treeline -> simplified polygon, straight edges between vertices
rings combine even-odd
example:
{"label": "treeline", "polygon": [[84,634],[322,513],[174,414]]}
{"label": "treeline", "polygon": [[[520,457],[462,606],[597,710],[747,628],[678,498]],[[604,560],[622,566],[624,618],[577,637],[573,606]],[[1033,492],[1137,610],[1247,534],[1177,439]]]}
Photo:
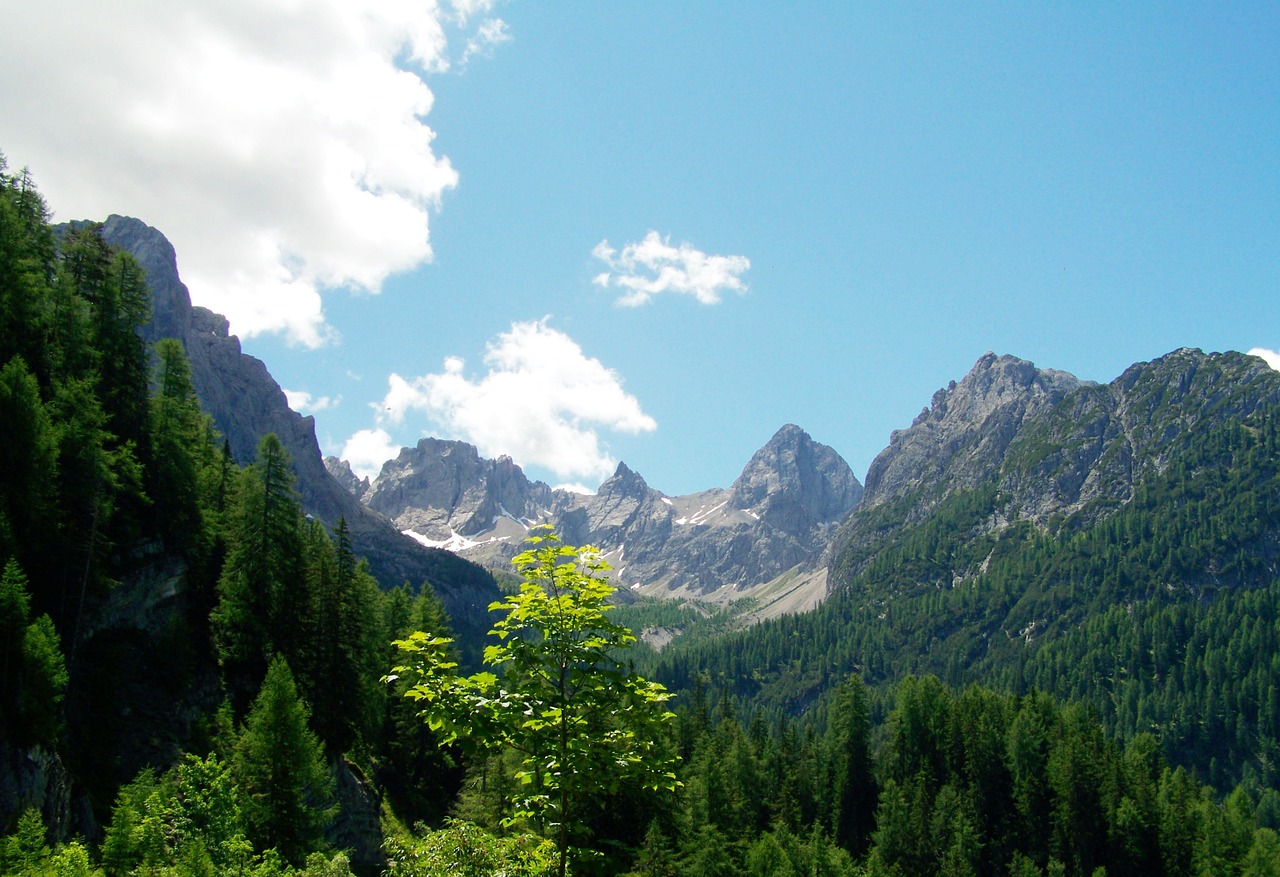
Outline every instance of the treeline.
{"label": "treeline", "polygon": [[[52,229],[43,199],[25,172],[11,175],[0,156],[0,684],[0,738],[5,776],[0,825],[25,852],[8,857],[5,874],[45,843],[80,831],[89,842],[105,836],[103,863],[111,874],[183,863],[187,874],[254,866],[264,874],[303,865],[310,854],[330,848],[323,833],[341,824],[335,780],[359,783],[362,767],[405,820],[439,820],[461,775],[450,754],[435,746],[409,706],[379,681],[392,664],[391,641],[416,629],[443,627],[445,614],[428,587],[381,590],[354,552],[342,521],[332,533],[301,513],[289,459],[275,436],[264,437],[254,462],[239,466],[197,402],[183,348],[171,338],[147,349],[137,331],[150,320],[146,280],[133,257],[105,245],[95,223]],[[35,774],[10,766],[42,764]]]}
{"label": "treeline", "polygon": [[1011,696],[972,686],[955,695],[934,677],[907,677],[894,689],[889,721],[874,734],[868,720],[866,691],[857,679],[837,687],[823,733],[801,736],[784,724],[767,735],[757,726],[744,731],[729,715],[709,724],[696,709],[685,713],[686,736],[694,742],[687,761],[685,822],[675,836],[683,855],[674,874],[1133,874],[1270,874],[1280,865],[1280,851],[1274,830],[1256,827],[1254,802],[1240,789],[1221,804],[1183,769],[1170,769],[1151,735],[1140,735],[1123,747],[1111,740],[1086,706],[1061,707],[1048,695]]}
{"label": "treeline", "polygon": [[1091,507],[1042,529],[1024,521],[992,530],[1005,502],[994,482],[941,498],[928,518],[908,527],[895,526],[904,510],[890,505],[868,511],[882,533],[856,562],[847,557],[839,568],[861,569],[813,613],[779,618],[716,640],[675,641],[645,670],[677,691],[703,676],[759,709],[800,713],[844,674],[858,672],[872,685],[886,685],[910,673],[934,673],[950,685],[984,684],[1019,695],[1042,689],[1062,699],[1093,704],[1106,730],[1127,740],[1141,733],[1153,734],[1169,758],[1225,793],[1243,781],[1254,796],[1275,796],[1280,780],[1280,568],[1280,413],[1269,406],[1249,418],[1198,431],[1123,506]]}

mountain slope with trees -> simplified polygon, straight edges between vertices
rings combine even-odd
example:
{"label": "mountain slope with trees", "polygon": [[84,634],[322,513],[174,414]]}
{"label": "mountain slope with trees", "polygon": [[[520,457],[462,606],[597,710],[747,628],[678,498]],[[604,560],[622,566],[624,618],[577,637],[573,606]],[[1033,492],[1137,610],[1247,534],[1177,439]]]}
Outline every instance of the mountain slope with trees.
{"label": "mountain slope with trees", "polygon": [[1094,705],[1107,728],[1125,739],[1152,732],[1170,757],[1224,790],[1243,780],[1259,795],[1277,789],[1280,653],[1275,619],[1280,616],[1280,447],[1280,376],[1254,357],[1183,350],[1130,369],[1109,387],[1087,384],[1007,358],[984,357],[966,380],[935,395],[934,403],[873,464],[863,505],[846,523],[833,553],[829,601],[810,615],[779,620],[711,642],[664,650],[657,676],[677,688],[700,676],[725,681],[743,698],[780,709],[799,711],[846,672],[860,671],[873,684],[889,683],[909,673],[934,673],[951,685],[986,684],[1020,694],[1037,689]]}

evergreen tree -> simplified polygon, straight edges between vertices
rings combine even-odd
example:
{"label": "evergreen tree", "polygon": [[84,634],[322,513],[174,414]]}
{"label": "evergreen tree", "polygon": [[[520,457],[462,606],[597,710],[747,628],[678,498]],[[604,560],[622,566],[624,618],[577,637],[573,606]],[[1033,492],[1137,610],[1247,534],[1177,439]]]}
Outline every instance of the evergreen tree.
{"label": "evergreen tree", "polygon": [[309,710],[299,696],[294,679],[284,658],[272,660],[260,691],[247,718],[245,730],[233,756],[232,773],[242,793],[242,809],[248,836],[258,849],[276,848],[288,863],[300,864],[308,853],[322,848],[324,826],[332,813],[331,802],[333,780],[326,765],[321,744],[308,726]]}
{"label": "evergreen tree", "polygon": [[267,434],[259,444],[257,461],[239,475],[231,516],[228,555],[218,585],[218,603],[212,618],[219,658],[238,713],[264,676],[270,656],[279,653],[297,661],[310,614],[305,584],[301,512],[293,490],[293,477],[285,450],[275,434]]}
{"label": "evergreen tree", "polygon": [[870,747],[870,730],[865,689],[861,678],[854,676],[836,690],[823,745],[823,761],[827,770],[827,810],[832,837],[842,847],[855,855],[861,855],[867,847],[874,824],[877,791],[872,769],[872,757]]}
{"label": "evergreen tree", "polygon": [[317,731],[331,754],[342,755],[359,741],[372,742],[373,729],[380,710],[382,690],[374,683],[383,671],[377,612],[378,587],[364,564],[355,557],[345,519],[339,519],[332,542],[319,524],[313,524],[309,554],[324,558],[318,565],[311,613],[315,621],[314,641],[310,650],[314,658],[310,672],[316,683],[311,695],[317,721]]}
{"label": "evergreen tree", "polygon": [[[58,517],[58,437],[49,410],[42,401],[38,381],[22,358],[15,356],[0,366],[0,423],[4,423],[4,439],[0,443],[0,557],[14,557],[20,560],[25,570],[47,577],[57,553],[54,548],[60,527]],[[46,601],[40,601],[46,612],[51,607]]]}

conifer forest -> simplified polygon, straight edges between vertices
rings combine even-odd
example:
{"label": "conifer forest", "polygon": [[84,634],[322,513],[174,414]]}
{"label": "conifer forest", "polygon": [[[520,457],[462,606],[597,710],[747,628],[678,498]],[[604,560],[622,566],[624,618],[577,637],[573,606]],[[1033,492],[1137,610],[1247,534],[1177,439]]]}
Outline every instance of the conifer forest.
{"label": "conifer forest", "polygon": [[[870,511],[885,538],[834,555],[838,585],[818,609],[745,626],[729,615],[649,600],[616,601],[598,554],[539,529],[499,586],[479,639],[462,633],[435,593],[444,581],[376,581],[344,521],[323,522],[303,513],[288,452],[275,435],[263,435],[253,459],[237,459],[199,403],[181,342],[142,343],[138,331],[151,314],[147,278],[134,257],[106,245],[94,222],[54,226],[35,180],[0,162],[0,836],[2,875],[310,875],[627,875],[851,877],[855,875],[1280,876],[1280,412],[1274,404],[1199,430],[1123,504],[1047,523],[984,529],[1002,502],[997,484],[939,494],[912,527],[897,527],[909,509],[889,502]],[[658,651],[637,636],[648,627],[681,627],[685,633]],[[1050,628],[996,630],[1009,619],[1054,619]],[[1028,471],[1049,451],[1025,448]]]}

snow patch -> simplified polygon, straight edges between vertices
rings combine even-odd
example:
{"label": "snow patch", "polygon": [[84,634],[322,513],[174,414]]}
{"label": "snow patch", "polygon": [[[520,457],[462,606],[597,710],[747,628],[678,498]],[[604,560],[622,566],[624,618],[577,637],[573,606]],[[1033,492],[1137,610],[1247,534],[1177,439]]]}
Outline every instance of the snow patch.
{"label": "snow patch", "polygon": [[480,541],[474,540],[457,533],[450,528],[450,536],[442,540],[433,540],[410,529],[401,531],[404,535],[408,536],[426,547],[441,549],[455,553],[461,552],[495,542],[506,541],[505,539],[495,537]]}
{"label": "snow patch", "polygon": [[722,509],[728,504],[728,499],[708,509],[702,507],[688,522],[695,525],[703,523],[716,513]]}

